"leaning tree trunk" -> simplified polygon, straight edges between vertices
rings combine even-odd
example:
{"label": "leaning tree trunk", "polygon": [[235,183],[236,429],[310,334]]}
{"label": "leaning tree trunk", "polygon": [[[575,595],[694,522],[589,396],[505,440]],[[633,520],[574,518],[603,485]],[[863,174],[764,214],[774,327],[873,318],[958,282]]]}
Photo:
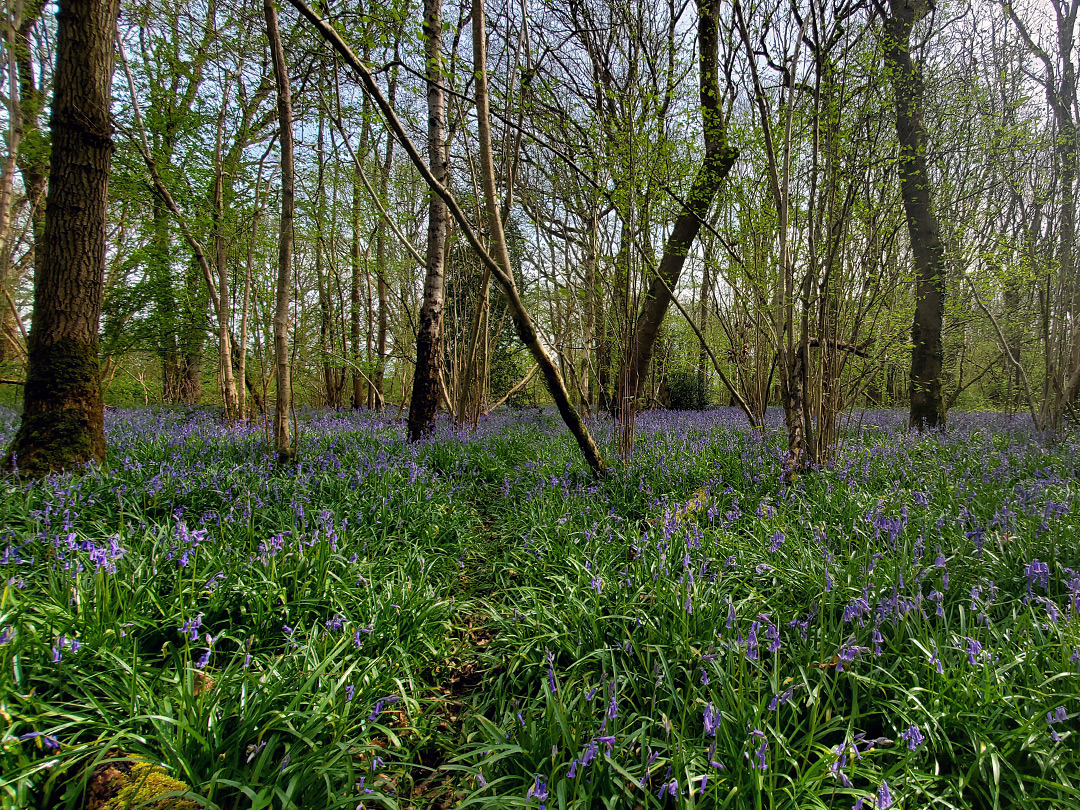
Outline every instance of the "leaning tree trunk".
{"label": "leaning tree trunk", "polygon": [[910,425],[915,428],[934,427],[945,423],[945,414],[941,386],[943,352],[941,336],[945,293],[945,251],[937,218],[932,205],[926,155],[926,132],[922,117],[923,86],[918,71],[911,58],[910,43],[912,28],[931,10],[927,0],[890,0],[890,16],[885,20],[884,59],[894,88],[897,132],[899,144],[898,171],[916,275],[915,308],[912,329],[912,348],[910,383]]}
{"label": "leaning tree trunk", "polygon": [[294,455],[291,439],[289,420],[291,408],[291,373],[288,333],[293,254],[295,188],[291,93],[274,0],[264,0],[264,11],[278,95],[279,136],[281,155],[281,206],[276,307],[273,320],[275,353],[277,398],[274,416],[274,444],[279,461],[291,461]]}
{"label": "leaning tree trunk", "polygon": [[112,127],[109,115],[114,58],[113,43],[118,5],[116,0],[61,0],[58,13],[57,56],[51,117],[52,152],[47,199],[47,212],[35,293],[22,421],[5,463],[27,475],[38,476],[92,461],[105,462],[105,446],[98,335],[104,285],[107,196],[112,149]]}
{"label": "leaning tree trunk", "polygon": [[[416,361],[408,421],[409,439],[414,442],[432,429],[439,402],[439,381],[442,365],[442,332],[444,289],[444,245],[447,221],[447,206],[433,190],[429,196],[429,207],[424,294],[419,320],[416,344]],[[431,174],[441,187],[446,185],[447,163],[445,144],[445,116],[442,86],[442,47],[441,0],[424,0],[424,30],[428,110],[428,162]]]}
{"label": "leaning tree trunk", "polygon": [[715,196],[738,156],[738,150],[728,144],[718,77],[718,32],[719,0],[697,0],[699,18],[698,29],[700,90],[705,148],[705,155],[682,210],[677,217],[665,245],[664,252],[637,319],[635,331],[635,344],[630,369],[629,394],[640,397],[642,385],[648,374],[659,329],[669,307],[688,253],[711,207]]}

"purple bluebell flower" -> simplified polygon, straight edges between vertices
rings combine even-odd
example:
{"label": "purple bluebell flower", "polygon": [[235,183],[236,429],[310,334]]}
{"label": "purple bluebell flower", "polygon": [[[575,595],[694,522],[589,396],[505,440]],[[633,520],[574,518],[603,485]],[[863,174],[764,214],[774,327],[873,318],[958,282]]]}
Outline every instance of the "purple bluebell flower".
{"label": "purple bluebell flower", "polygon": [[929,664],[930,663],[935,666],[935,669],[938,674],[944,674],[944,669],[941,661],[939,657],[937,646],[935,644],[933,652],[932,651]]}
{"label": "purple bluebell flower", "polygon": [[767,768],[766,757],[768,749],[768,740],[763,740],[758,750],[754,753],[754,757],[758,760],[757,763],[751,763],[755,769],[766,770]]}
{"label": "purple bluebell flower", "polygon": [[977,665],[977,657],[981,655],[983,651],[983,648],[980,642],[970,637],[965,637],[965,641],[967,642],[966,649],[969,664],[973,666]]}
{"label": "purple bluebell flower", "polygon": [[716,711],[710,701],[707,705],[703,713],[703,717],[704,731],[708,736],[715,737],[718,729],[721,723],[721,716],[720,712]]}
{"label": "purple bluebell flower", "polygon": [[857,646],[855,643],[855,637],[853,636],[843,643],[837,654],[837,662],[836,667],[838,672],[843,672],[845,663],[850,664],[862,656],[863,653],[869,652],[869,648]]}
{"label": "purple bluebell flower", "polygon": [[1037,585],[1045,591],[1048,587],[1049,567],[1047,563],[1043,562],[1037,558],[1025,567],[1025,575],[1027,582],[1027,591],[1029,596],[1032,595],[1033,586]]}
{"label": "purple bluebell flower", "polygon": [[377,700],[369,717],[369,721],[373,721],[377,719],[387,705],[395,704],[401,700],[400,695],[392,694],[388,696]]}
{"label": "purple bluebell flower", "polygon": [[773,534],[768,551],[772,553],[778,552],[785,540],[785,535],[783,531],[778,530]]}
{"label": "purple bluebell flower", "polygon": [[671,780],[662,784],[657,794],[657,798],[661,799],[665,793],[672,797],[676,797],[680,795],[680,793],[677,780],[671,778]]}
{"label": "purple bluebell flower", "polygon": [[530,788],[526,796],[527,802],[535,797],[541,802],[540,806],[541,810],[545,809],[545,804],[549,794],[546,779],[537,773],[534,784]]}
{"label": "purple bluebell flower", "polygon": [[917,725],[912,724],[907,730],[901,732],[900,736],[906,743],[909,750],[914,751],[925,742],[925,738]]}
{"label": "purple bluebell flower", "polygon": [[883,781],[879,787],[877,793],[877,806],[876,810],[887,810],[893,805],[894,801],[889,789],[887,782]]}

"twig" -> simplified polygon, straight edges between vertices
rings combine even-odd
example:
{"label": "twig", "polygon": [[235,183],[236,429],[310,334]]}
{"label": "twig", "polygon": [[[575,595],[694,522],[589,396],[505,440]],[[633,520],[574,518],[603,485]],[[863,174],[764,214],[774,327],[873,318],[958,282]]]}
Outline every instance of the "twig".
{"label": "twig", "polygon": [[527,384],[538,369],[538,365],[534,364],[531,369],[521,381],[516,385],[504,396],[497,402],[484,411],[482,415],[487,416],[504,403],[514,394]]}

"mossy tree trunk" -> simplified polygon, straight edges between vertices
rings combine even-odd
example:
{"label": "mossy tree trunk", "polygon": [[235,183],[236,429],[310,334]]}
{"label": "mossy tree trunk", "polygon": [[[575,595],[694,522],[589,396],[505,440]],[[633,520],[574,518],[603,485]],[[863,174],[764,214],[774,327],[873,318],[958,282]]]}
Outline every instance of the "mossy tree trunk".
{"label": "mossy tree trunk", "polygon": [[117,0],[60,0],[58,15],[57,53],[51,120],[52,148],[43,243],[37,272],[22,421],[6,461],[25,475],[38,476],[93,461],[104,463],[103,406],[99,365],[99,325],[104,287],[106,204],[113,141],[109,113]]}
{"label": "mossy tree trunk", "polygon": [[718,52],[720,3],[715,0],[697,0],[698,26],[700,104],[702,113],[705,154],[682,210],[677,217],[665,244],[664,252],[637,318],[632,355],[630,359],[628,392],[632,396],[640,396],[644,391],[643,384],[648,375],[659,331],[672,299],[672,292],[677,286],[687,256],[707,216],[716,195],[738,156],[738,150],[729,144],[719,84]]}
{"label": "mossy tree trunk", "polygon": [[938,220],[932,204],[929,173],[926,158],[926,132],[922,117],[923,89],[921,78],[911,55],[911,34],[915,25],[929,13],[931,6],[924,0],[890,0],[883,44],[885,63],[894,89],[897,133],[899,144],[898,172],[916,276],[910,381],[910,423],[913,428],[936,427],[945,423],[945,410],[941,387],[943,361],[942,332],[945,292],[945,249]]}

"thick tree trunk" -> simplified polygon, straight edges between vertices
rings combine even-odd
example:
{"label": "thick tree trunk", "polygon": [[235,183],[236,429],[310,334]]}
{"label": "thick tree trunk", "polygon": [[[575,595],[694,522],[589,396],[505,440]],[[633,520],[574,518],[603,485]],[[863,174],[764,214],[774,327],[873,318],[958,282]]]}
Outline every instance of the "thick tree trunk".
{"label": "thick tree trunk", "polygon": [[[448,209],[438,194],[432,191],[429,196],[429,207],[424,295],[420,313],[416,343],[416,361],[408,421],[409,440],[414,442],[432,429],[439,402],[439,377],[442,366],[442,333],[444,290],[444,247]],[[428,110],[428,163],[431,174],[441,187],[446,185],[447,161],[445,150],[445,114],[443,94],[441,0],[424,0],[424,30]]]}
{"label": "thick tree trunk", "polygon": [[922,117],[923,86],[910,52],[910,39],[913,26],[929,12],[930,6],[926,0],[890,0],[890,17],[885,21],[884,58],[894,88],[897,132],[899,144],[898,171],[916,275],[910,382],[910,425],[915,428],[934,427],[944,424],[945,416],[941,385],[943,354],[941,338],[945,291],[945,250],[930,193],[930,182],[926,160],[926,132]]}
{"label": "thick tree trunk", "polygon": [[118,4],[115,0],[61,0],[58,14],[57,57],[51,119],[52,153],[44,237],[35,288],[34,311],[29,341],[23,416],[5,464],[26,475],[39,476],[91,461],[105,463],[105,451],[98,333],[104,287],[106,203],[112,150],[112,130],[109,114],[113,65],[113,42]]}
{"label": "thick tree trunk", "polygon": [[718,32],[719,0],[697,0],[699,18],[698,27],[700,90],[705,148],[705,155],[682,210],[677,217],[667,240],[657,272],[658,278],[653,278],[636,323],[629,390],[636,396],[641,396],[643,382],[648,374],[659,330],[671,302],[672,291],[676,289],[686,257],[710,209],[715,196],[738,156],[738,150],[728,144],[718,79]]}
{"label": "thick tree trunk", "polygon": [[279,136],[281,155],[281,205],[276,306],[273,320],[274,334],[277,398],[274,416],[274,444],[278,459],[283,462],[293,460],[294,453],[290,435],[291,389],[291,369],[289,351],[289,314],[292,280],[295,192],[291,92],[274,0],[264,0],[264,10],[278,98]]}

